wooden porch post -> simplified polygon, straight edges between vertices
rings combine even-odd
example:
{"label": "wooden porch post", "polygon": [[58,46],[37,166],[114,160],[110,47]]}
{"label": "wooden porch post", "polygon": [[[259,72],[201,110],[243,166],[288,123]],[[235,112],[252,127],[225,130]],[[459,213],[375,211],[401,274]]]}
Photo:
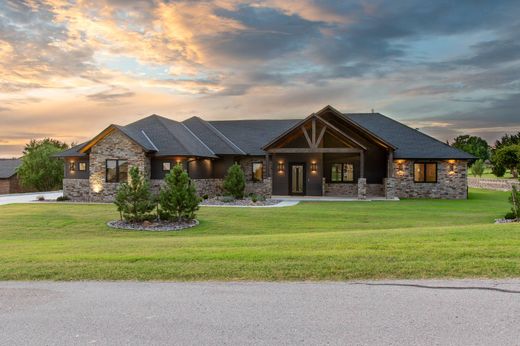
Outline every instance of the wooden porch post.
{"label": "wooden porch post", "polygon": [[392,178],[394,177],[393,160],[393,151],[389,151],[388,156],[388,169],[387,176],[388,178]]}
{"label": "wooden porch post", "polygon": [[364,152],[363,149],[360,153],[360,178],[364,178],[365,168]]}
{"label": "wooden porch post", "polygon": [[269,155],[267,152],[265,156],[266,168],[266,178],[269,178],[271,175],[271,171],[272,167],[270,165],[269,159]]}

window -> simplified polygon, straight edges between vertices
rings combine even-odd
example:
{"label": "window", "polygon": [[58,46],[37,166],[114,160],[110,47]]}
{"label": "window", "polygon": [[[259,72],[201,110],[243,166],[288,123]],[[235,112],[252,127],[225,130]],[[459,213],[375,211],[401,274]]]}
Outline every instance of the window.
{"label": "window", "polygon": [[168,173],[171,169],[171,162],[163,162],[162,167],[163,165],[163,171],[168,171]]}
{"label": "window", "polygon": [[353,182],[354,180],[354,167],[352,163],[333,163],[331,167],[331,182]]}
{"label": "window", "polygon": [[106,182],[116,183],[117,182],[126,182],[128,177],[128,162],[125,160],[106,160]]}
{"label": "window", "polygon": [[70,161],[69,164],[69,171],[74,172],[76,170],[76,166],[74,161]]}
{"label": "window", "polygon": [[79,162],[78,167],[79,171],[86,171],[87,167],[87,166],[86,162]]}
{"label": "window", "polygon": [[263,179],[263,163],[261,162],[256,162],[252,163],[252,180],[255,182],[261,182]]}
{"label": "window", "polygon": [[437,163],[414,163],[414,182],[420,182],[433,183],[437,182]]}

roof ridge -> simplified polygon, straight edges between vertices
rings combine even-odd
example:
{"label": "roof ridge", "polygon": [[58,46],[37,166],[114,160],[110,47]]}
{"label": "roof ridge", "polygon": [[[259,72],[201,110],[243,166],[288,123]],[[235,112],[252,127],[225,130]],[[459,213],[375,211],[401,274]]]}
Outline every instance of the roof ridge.
{"label": "roof ridge", "polygon": [[237,149],[242,153],[245,155],[247,155],[245,151],[243,150],[226,136],[216,128],[209,122],[197,116],[195,116],[191,118],[195,118],[211,130],[219,137]]}
{"label": "roof ridge", "polygon": [[216,155],[214,151],[209,148],[209,146],[208,146],[195,134],[182,122],[179,123],[186,128],[193,136],[209,150],[209,152],[213,154],[214,155]]}
{"label": "roof ridge", "polygon": [[[154,116],[157,120],[161,126],[163,126],[170,135],[175,138],[174,134],[172,133],[163,121],[162,119],[166,119],[175,123],[179,123],[179,122],[169,119],[154,114],[151,116]],[[177,140],[177,141],[182,148],[187,152],[189,152],[188,148],[186,148],[182,142]]]}

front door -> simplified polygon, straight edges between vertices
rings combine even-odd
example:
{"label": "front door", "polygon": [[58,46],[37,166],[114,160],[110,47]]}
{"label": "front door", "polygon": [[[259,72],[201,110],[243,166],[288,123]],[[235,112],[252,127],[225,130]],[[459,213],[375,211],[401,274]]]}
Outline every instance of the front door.
{"label": "front door", "polygon": [[290,170],[289,178],[290,194],[292,195],[305,195],[305,163],[290,163]]}

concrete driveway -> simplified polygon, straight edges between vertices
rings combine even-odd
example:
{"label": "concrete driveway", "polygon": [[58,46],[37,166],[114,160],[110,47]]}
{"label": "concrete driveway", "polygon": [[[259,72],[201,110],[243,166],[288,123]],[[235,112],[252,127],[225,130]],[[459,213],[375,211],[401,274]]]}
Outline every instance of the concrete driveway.
{"label": "concrete driveway", "polygon": [[0,345],[174,345],[405,345],[520,345],[520,280],[483,281],[465,280],[461,281],[414,281],[339,283],[212,283],[99,282],[0,282]]}
{"label": "concrete driveway", "polygon": [[35,202],[38,196],[44,196],[45,199],[56,199],[57,197],[62,196],[62,191],[52,191],[50,192],[24,193],[16,194],[0,194],[0,205],[16,203],[28,203]]}

